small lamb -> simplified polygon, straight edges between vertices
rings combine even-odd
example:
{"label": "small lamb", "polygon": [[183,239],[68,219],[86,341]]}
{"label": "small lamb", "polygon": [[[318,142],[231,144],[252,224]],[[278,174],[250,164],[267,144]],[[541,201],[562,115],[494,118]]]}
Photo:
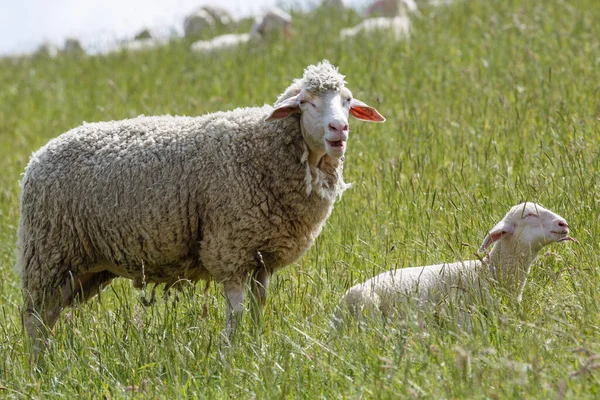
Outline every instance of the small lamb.
{"label": "small lamb", "polygon": [[313,244],[333,209],[334,202],[348,186],[342,178],[344,156],[349,133],[348,114],[365,121],[383,122],[384,118],[373,108],[354,98],[345,85],[345,78],[327,61],[305,68],[303,78],[294,80],[273,106],[244,108],[197,117],[145,116],[119,121],[84,124],[53,139],[32,155],[21,183],[21,216],[18,229],[18,251],[17,268],[22,280],[24,297],[23,320],[26,332],[33,339],[36,353],[63,309],[75,300],[87,301],[118,277],[132,279],[136,287],[164,283],[168,288],[180,281],[214,280],[223,284],[227,300],[226,331],[228,337],[232,334],[243,307],[246,285],[250,283],[256,307],[263,308],[270,275],[301,257]]}
{"label": "small lamb", "polygon": [[532,264],[540,250],[548,244],[575,239],[568,236],[569,228],[565,219],[535,203],[522,203],[511,208],[505,217],[488,233],[479,250],[484,253],[493,243],[492,251],[481,260],[471,260],[427,266],[404,268],[386,272],[354,286],[347,291],[337,307],[332,323],[339,327],[343,322],[344,314],[347,310],[352,318],[358,318],[362,312],[370,312],[378,310],[385,316],[393,315],[397,306],[412,299],[422,306],[436,303],[461,289],[481,285],[489,278],[515,296],[519,302]]}

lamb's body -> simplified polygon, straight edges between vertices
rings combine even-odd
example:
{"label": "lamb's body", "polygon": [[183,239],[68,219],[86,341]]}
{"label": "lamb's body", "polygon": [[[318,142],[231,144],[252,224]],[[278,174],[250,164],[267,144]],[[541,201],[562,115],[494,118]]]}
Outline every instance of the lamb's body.
{"label": "lamb's body", "polygon": [[421,306],[428,302],[436,303],[454,295],[453,294],[478,285],[481,277],[480,269],[483,264],[478,260],[466,260],[466,261],[425,266],[405,268],[385,272],[349,289],[343,299],[352,315],[356,316],[365,309],[365,311],[380,310],[385,316],[391,316],[399,304],[414,301]]}
{"label": "lamb's body", "polygon": [[490,282],[494,282],[520,301],[531,265],[542,247],[551,243],[574,239],[568,236],[568,224],[562,217],[534,203],[525,203],[512,207],[507,214],[490,232],[481,246],[482,252],[494,243],[491,253],[481,260],[469,260],[433,265],[398,269],[382,273],[350,288],[339,303],[333,322],[338,326],[344,321],[343,313],[347,311],[355,319],[363,313],[381,312],[384,316],[392,316],[403,304],[414,302],[419,307],[435,305],[442,303],[449,299],[460,304],[488,290]]}

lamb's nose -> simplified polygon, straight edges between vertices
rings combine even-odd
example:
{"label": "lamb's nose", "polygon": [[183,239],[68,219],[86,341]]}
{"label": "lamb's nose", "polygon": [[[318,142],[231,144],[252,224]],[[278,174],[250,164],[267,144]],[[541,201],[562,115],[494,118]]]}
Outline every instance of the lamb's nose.
{"label": "lamb's nose", "polygon": [[330,122],[328,125],[329,130],[333,132],[341,133],[348,130],[348,124],[340,122]]}
{"label": "lamb's nose", "polygon": [[558,226],[564,229],[568,229],[569,227],[566,221],[564,220],[558,220],[557,223]]}

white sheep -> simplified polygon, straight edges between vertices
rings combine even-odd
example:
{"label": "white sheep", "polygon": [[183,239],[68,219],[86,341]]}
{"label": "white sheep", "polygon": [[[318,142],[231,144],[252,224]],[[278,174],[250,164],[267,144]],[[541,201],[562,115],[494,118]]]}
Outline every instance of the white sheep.
{"label": "white sheep", "polygon": [[291,16],[282,10],[277,8],[272,8],[266,13],[256,19],[254,24],[251,29],[250,33],[238,34],[228,34],[220,35],[208,40],[202,40],[194,42],[191,46],[191,51],[199,53],[203,53],[219,51],[234,48],[254,40],[258,41],[276,30],[280,30],[287,35],[291,34]]}
{"label": "white sheep", "polygon": [[374,2],[365,10],[364,15],[370,17],[374,15],[378,15],[386,17],[392,17],[405,14],[407,12],[417,14],[419,13],[418,6],[414,0],[379,0]]}
{"label": "white sheep", "polygon": [[548,244],[574,239],[569,236],[569,228],[565,219],[535,203],[523,203],[513,207],[498,224],[491,229],[480,247],[480,251],[484,252],[494,243],[492,250],[481,260],[471,260],[427,266],[404,268],[385,272],[351,288],[346,292],[339,304],[332,322],[339,327],[344,321],[346,311],[351,318],[357,319],[364,313],[380,313],[386,316],[392,316],[400,305],[414,301],[420,306],[436,304],[445,299],[452,299],[474,287],[479,288],[490,280],[520,301],[530,268],[539,251]]}
{"label": "white sheep", "polygon": [[272,32],[279,31],[283,31],[284,34],[288,35],[292,33],[291,29],[292,19],[291,15],[277,7],[273,7],[262,15],[256,18],[250,32],[251,35],[263,37]]}
{"label": "white sheep", "polygon": [[218,51],[234,48],[247,43],[253,38],[251,34],[246,33],[244,34],[226,34],[217,36],[209,40],[202,40],[194,42],[191,46],[192,52],[203,53]]}
{"label": "white sheep", "polygon": [[148,37],[150,38],[133,39],[135,40],[124,42],[113,49],[109,51],[109,53],[120,52],[122,51],[135,52],[155,49],[169,45],[170,39],[166,37]]}
{"label": "white sheep", "polygon": [[91,298],[117,277],[133,279],[135,287],[165,283],[168,287],[180,281],[214,280],[223,284],[226,298],[226,334],[232,335],[243,306],[245,287],[249,280],[257,309],[264,305],[269,276],[277,270],[292,263],[311,247],[331,212],[335,201],[347,187],[342,178],[343,158],[348,138],[348,114],[365,121],[381,122],[385,119],[373,108],[354,98],[346,87],[344,77],[327,61],[306,68],[302,78],[294,80],[273,106],[244,108],[197,117],[139,117],[126,120],[84,124],[53,139],[32,155],[21,183],[21,216],[18,229],[18,270],[22,280],[24,297],[23,320],[26,331],[33,340],[35,353],[65,306]]}
{"label": "white sheep", "polygon": [[213,5],[206,5],[201,8],[206,11],[213,19],[218,25],[225,26],[229,26],[234,24],[234,20],[230,13],[225,8]]}
{"label": "white sheep", "polygon": [[410,39],[411,19],[406,15],[400,15],[392,18],[381,17],[366,19],[359,24],[351,28],[345,28],[340,31],[340,37],[343,39],[347,39],[362,34],[371,34],[376,33],[391,32],[392,36],[397,40]]}
{"label": "white sheep", "polygon": [[197,36],[206,30],[213,30],[217,25],[228,26],[233,23],[233,19],[229,13],[224,8],[216,6],[201,6],[189,14],[184,20],[183,25],[185,37],[193,37]]}
{"label": "white sheep", "polygon": [[206,30],[211,30],[215,28],[216,23],[212,15],[202,8],[197,9],[185,18],[183,24],[183,28],[185,37],[193,37],[197,36]]}

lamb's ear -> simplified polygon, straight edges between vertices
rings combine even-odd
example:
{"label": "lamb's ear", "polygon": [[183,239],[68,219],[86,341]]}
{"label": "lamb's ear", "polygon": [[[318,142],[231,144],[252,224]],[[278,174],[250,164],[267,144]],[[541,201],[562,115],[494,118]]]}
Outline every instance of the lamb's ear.
{"label": "lamb's ear", "polygon": [[504,235],[511,234],[514,232],[514,225],[506,222],[502,220],[495,226],[490,230],[488,234],[485,238],[479,250],[481,252],[485,252],[489,247],[492,244],[498,240]]}
{"label": "lamb's ear", "polygon": [[350,114],[356,118],[360,120],[372,122],[384,122],[385,118],[374,108],[369,106],[363,102],[359,100],[353,98],[350,103]]}
{"label": "lamb's ear", "polygon": [[290,98],[286,99],[279,104],[277,106],[265,120],[268,121],[274,121],[284,119],[300,111],[299,104],[298,95],[297,95]]}

